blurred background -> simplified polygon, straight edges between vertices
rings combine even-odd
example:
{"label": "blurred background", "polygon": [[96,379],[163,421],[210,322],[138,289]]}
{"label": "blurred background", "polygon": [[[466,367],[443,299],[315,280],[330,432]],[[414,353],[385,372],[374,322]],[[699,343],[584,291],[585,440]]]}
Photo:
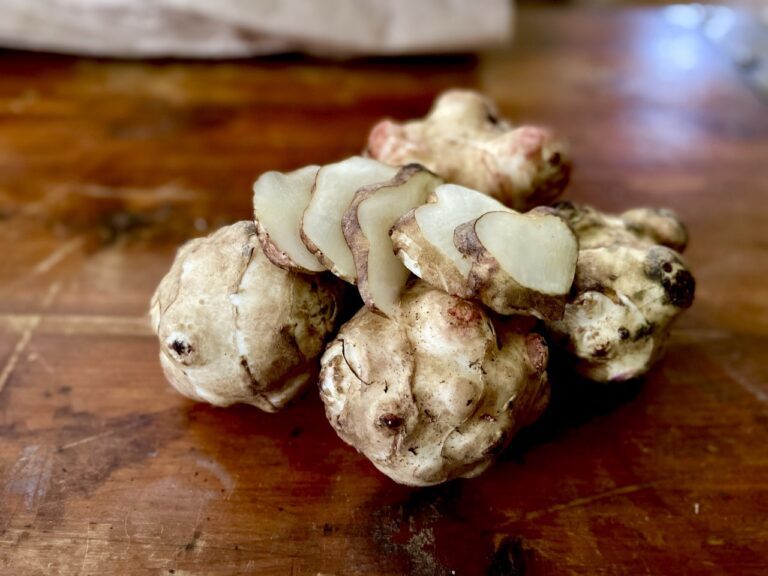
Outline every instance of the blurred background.
{"label": "blurred background", "polygon": [[[481,0],[474,4],[455,0],[423,0],[415,3],[404,0],[376,1],[330,0],[320,3],[303,0],[222,0],[217,2],[190,0],[2,0],[0,4],[0,43],[5,46],[120,57],[238,57],[294,51],[336,56],[395,55],[423,53],[475,51],[508,39],[513,29],[514,2],[510,0]],[[739,0],[685,5],[655,0],[636,2],[625,0],[521,0],[522,7],[611,7],[671,5],[698,11],[702,20],[711,11],[736,10],[764,25],[768,19],[768,7],[763,0]]]}

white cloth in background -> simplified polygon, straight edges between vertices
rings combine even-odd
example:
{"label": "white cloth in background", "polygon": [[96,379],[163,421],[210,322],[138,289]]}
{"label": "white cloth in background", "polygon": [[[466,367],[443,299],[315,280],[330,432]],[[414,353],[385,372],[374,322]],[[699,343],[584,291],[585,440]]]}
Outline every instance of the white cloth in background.
{"label": "white cloth in background", "polygon": [[0,46],[116,57],[194,57],[205,58],[242,57],[292,51],[335,56],[387,55],[470,51],[503,43],[510,39],[512,26],[512,0],[0,0]]}

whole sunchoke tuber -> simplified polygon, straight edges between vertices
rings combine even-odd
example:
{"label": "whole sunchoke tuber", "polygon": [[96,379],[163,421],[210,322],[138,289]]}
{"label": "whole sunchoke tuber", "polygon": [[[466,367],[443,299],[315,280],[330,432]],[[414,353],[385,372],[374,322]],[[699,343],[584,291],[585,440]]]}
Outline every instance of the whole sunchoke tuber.
{"label": "whole sunchoke tuber", "polygon": [[220,406],[226,406],[238,402],[250,404],[269,412],[277,411],[301,391],[317,372],[317,359],[336,327],[339,291],[338,282],[329,275],[301,275],[288,272],[272,264],[263,253],[252,222],[240,222],[221,229],[206,238],[192,240],[180,248],[175,261],[153,296],[150,311],[153,326],[160,340],[160,361],[169,382],[186,397]]}
{"label": "whole sunchoke tuber", "polygon": [[525,126],[513,127],[499,117],[494,105],[483,95],[467,90],[450,90],[438,97],[425,119],[399,123],[388,120],[381,121],[370,131],[367,152],[380,161],[395,165],[414,163],[421,164],[447,181],[475,189],[492,196],[511,208],[521,210],[548,203],[560,195],[569,180],[571,165],[568,148],[565,142],[548,130],[537,126]]}
{"label": "whole sunchoke tuber", "polygon": [[693,303],[696,282],[681,255],[671,248],[683,249],[687,241],[687,234],[684,226],[670,210],[642,209],[631,210],[619,216],[605,215],[590,207],[561,203],[554,209],[567,219],[579,237],[580,247],[574,284],[562,320],[549,324],[555,342],[573,357],[576,371],[590,379],[603,382],[623,381],[641,376],[648,371],[660,354],[674,320]]}
{"label": "whole sunchoke tuber", "polygon": [[378,469],[398,483],[417,486],[437,484],[457,477],[473,477],[484,471],[503,450],[519,428],[535,421],[547,405],[549,394],[546,372],[548,353],[544,338],[531,331],[533,320],[523,317],[493,318],[479,304],[448,295],[419,281],[404,292],[398,317],[386,318],[365,308],[341,328],[321,360],[320,390],[328,419],[341,438],[367,456]]}

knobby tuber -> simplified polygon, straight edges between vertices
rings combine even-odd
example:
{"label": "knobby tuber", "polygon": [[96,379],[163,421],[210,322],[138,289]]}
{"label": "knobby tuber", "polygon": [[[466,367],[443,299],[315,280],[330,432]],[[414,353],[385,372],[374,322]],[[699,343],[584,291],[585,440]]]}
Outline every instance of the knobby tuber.
{"label": "knobby tuber", "polygon": [[490,195],[511,207],[520,210],[551,202],[563,191],[569,179],[571,167],[568,148],[564,141],[547,130],[536,126],[522,126],[514,128],[500,118],[493,104],[485,97],[475,92],[463,90],[450,90],[441,95],[425,118],[400,124],[389,120],[380,121],[371,131],[368,142],[368,152],[372,157],[393,165],[420,163],[447,181],[469,187]]}
{"label": "knobby tuber", "polygon": [[263,253],[252,222],[240,222],[219,230],[206,238],[193,240],[181,247],[170,270],[161,282],[151,301],[151,321],[161,343],[160,361],[168,381],[186,397],[220,406],[226,406],[238,402],[250,404],[269,412],[277,411],[301,391],[317,374],[317,358],[334,332],[340,294],[337,281],[329,275],[308,276],[290,273],[272,264]]}
{"label": "knobby tuber", "polygon": [[551,323],[550,328],[555,342],[572,356],[576,371],[590,379],[603,382],[623,381],[641,376],[648,371],[660,354],[673,322],[694,301],[695,281],[680,253],[672,248],[683,250],[688,240],[685,228],[673,213],[667,210],[635,209],[618,216],[605,215],[592,208],[562,202],[555,209],[569,221],[579,237],[580,247],[575,281],[562,319]]}
{"label": "knobby tuber", "polygon": [[329,345],[321,361],[320,392],[329,421],[341,438],[364,454],[380,471],[399,483],[417,486],[432,485],[458,477],[473,477],[484,471],[507,445],[518,429],[536,420],[548,403],[549,389],[546,374],[548,353],[544,338],[530,330],[534,320],[525,317],[493,318],[479,305],[417,282],[404,293],[397,317],[386,318],[365,308],[341,328],[335,340]]}

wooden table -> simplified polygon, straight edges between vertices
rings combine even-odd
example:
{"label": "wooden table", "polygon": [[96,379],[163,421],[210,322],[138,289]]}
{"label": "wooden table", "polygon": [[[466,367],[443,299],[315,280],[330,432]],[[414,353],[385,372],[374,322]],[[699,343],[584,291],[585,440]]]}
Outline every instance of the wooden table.
{"label": "wooden table", "polygon": [[[670,25],[659,11],[605,12],[524,11],[515,47],[474,57],[328,63],[290,57],[234,63],[134,63],[0,52],[0,565],[2,575],[63,574],[458,575],[487,574],[767,574],[768,561],[768,110],[743,84],[728,59],[695,32]],[[395,485],[336,437],[313,390],[277,416],[246,407],[216,409],[182,399],[165,383],[157,359],[157,344],[144,319],[150,296],[182,240],[250,215],[250,183],[262,171],[331,161],[360,151],[371,123],[383,116],[420,117],[438,91],[455,85],[476,87],[492,95],[508,117],[554,125],[571,138],[577,167],[568,196],[614,210],[641,204],[673,206],[689,224],[692,240],[688,256],[699,282],[696,303],[674,330],[666,357],[641,384],[604,388],[586,385],[561,387],[546,418],[518,438],[496,466],[479,478],[419,491]]]}

